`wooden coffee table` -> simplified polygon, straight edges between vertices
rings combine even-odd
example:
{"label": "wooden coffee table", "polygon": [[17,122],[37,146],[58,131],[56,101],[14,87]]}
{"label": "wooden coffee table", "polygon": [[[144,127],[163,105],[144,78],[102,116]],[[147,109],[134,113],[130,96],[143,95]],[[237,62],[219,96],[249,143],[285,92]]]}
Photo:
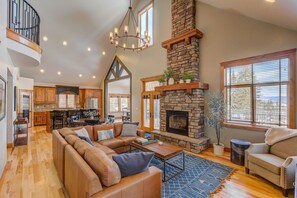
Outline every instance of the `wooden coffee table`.
{"label": "wooden coffee table", "polygon": [[[133,147],[146,152],[151,152],[155,153],[155,156],[160,159],[163,163],[163,182],[165,182],[171,179],[181,173],[185,170],[185,155],[183,149],[179,147],[170,144],[164,143],[162,144],[164,145],[159,145],[158,143],[154,143],[146,145],[141,145],[134,142],[133,141],[130,145],[130,153]],[[179,167],[173,164],[169,163],[168,164],[168,160],[174,157],[179,156],[177,155],[182,155],[183,159],[183,166],[181,167]],[[168,178],[166,178],[166,165],[168,165],[176,168],[180,171],[177,172],[173,175]]]}

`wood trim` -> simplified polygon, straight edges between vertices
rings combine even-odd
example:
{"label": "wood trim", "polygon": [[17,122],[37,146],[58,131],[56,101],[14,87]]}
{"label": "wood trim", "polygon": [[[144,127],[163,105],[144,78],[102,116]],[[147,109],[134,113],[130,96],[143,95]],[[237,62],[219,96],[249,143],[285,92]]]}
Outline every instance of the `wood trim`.
{"label": "wood trim", "polygon": [[154,81],[158,79],[164,75],[157,75],[155,76],[143,78],[140,80],[143,82],[149,82]]}
{"label": "wood trim", "polygon": [[259,126],[250,124],[235,122],[225,122],[224,125],[226,128],[230,128],[241,129],[254,131],[261,132],[265,132],[271,127]]}
{"label": "wood trim", "polygon": [[162,47],[166,49],[171,50],[173,45],[177,43],[185,41],[187,45],[191,43],[191,38],[193,37],[197,37],[195,38],[201,39],[203,37],[203,33],[197,29],[194,29],[187,32],[170,39],[166,41],[162,42]]}
{"label": "wood trim", "polygon": [[295,53],[296,53],[296,48],[293,49],[282,51],[256,56],[246,58],[235,60],[224,62],[221,63],[221,67],[222,66],[225,68],[232,67],[240,65],[244,65],[251,64],[259,62],[263,62],[268,60],[277,59],[284,57],[287,57]]}
{"label": "wood trim", "polygon": [[6,30],[6,37],[17,42],[26,46],[30,48],[40,54],[42,54],[42,50],[40,46],[32,41],[19,34],[8,28]]}
{"label": "wood trim", "polygon": [[194,89],[198,89],[207,90],[209,89],[209,85],[207,83],[197,82],[192,82],[192,83],[174,84],[175,85],[160,86],[155,88],[156,91],[160,92],[161,95],[164,95],[164,92],[168,91],[177,90],[186,90],[187,94],[192,94],[192,90]]}
{"label": "wood trim", "polygon": [[288,95],[289,99],[289,120],[288,118],[289,123],[288,124],[289,128],[294,129],[296,128],[296,51],[295,49],[295,53],[290,55],[290,70],[289,91]]}
{"label": "wood trim", "polygon": [[12,148],[13,146],[13,144],[12,143],[8,143],[7,146],[7,148]]}

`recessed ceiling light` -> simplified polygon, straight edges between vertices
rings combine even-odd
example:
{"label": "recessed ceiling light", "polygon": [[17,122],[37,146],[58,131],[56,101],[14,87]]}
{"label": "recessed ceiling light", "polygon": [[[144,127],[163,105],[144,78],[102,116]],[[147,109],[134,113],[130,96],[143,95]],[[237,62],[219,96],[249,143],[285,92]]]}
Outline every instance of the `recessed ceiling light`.
{"label": "recessed ceiling light", "polygon": [[40,69],[40,72],[43,73],[44,73],[44,69]]}
{"label": "recessed ceiling light", "polygon": [[63,46],[67,46],[68,42],[67,44],[67,41],[63,41]]}
{"label": "recessed ceiling light", "polygon": [[106,55],[106,52],[104,51],[103,50],[102,55]]}
{"label": "recessed ceiling light", "polygon": [[274,0],[266,0],[267,2],[274,3],[276,1]]}
{"label": "recessed ceiling light", "polygon": [[87,51],[89,51],[90,53],[91,49],[90,46],[89,48],[88,46]]}
{"label": "recessed ceiling light", "polygon": [[48,41],[48,37],[46,36],[44,36],[43,39],[43,41]]}
{"label": "recessed ceiling light", "polygon": [[93,76],[93,79],[97,78],[95,77],[97,76]]}
{"label": "recessed ceiling light", "polygon": [[59,71],[56,73],[59,75],[61,75],[61,72]]}
{"label": "recessed ceiling light", "polygon": [[82,74],[79,74],[79,77],[82,77]]}

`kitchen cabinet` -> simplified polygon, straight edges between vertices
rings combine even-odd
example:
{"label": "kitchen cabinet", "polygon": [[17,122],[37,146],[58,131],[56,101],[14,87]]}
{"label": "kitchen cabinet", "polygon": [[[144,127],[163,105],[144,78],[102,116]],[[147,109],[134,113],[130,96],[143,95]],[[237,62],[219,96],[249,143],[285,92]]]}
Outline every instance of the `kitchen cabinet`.
{"label": "kitchen cabinet", "polygon": [[56,88],[52,87],[41,87],[35,86],[34,89],[34,103],[37,104],[49,104],[56,103]]}
{"label": "kitchen cabinet", "polygon": [[86,99],[89,98],[98,98],[98,109],[101,116],[102,116],[102,90],[100,89],[80,89],[79,94],[79,103],[81,108],[86,108]]}
{"label": "kitchen cabinet", "polygon": [[47,119],[47,117],[46,112],[34,112],[34,126],[45,125],[46,125]]}

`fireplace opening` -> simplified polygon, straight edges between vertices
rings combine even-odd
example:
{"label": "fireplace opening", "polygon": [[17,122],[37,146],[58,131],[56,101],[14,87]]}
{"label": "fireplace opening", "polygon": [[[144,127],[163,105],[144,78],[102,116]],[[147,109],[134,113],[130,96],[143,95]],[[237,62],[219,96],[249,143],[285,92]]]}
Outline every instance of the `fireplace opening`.
{"label": "fireplace opening", "polygon": [[188,123],[189,113],[185,111],[177,111],[167,110],[166,113],[166,131],[169,132],[178,134],[188,136]]}

